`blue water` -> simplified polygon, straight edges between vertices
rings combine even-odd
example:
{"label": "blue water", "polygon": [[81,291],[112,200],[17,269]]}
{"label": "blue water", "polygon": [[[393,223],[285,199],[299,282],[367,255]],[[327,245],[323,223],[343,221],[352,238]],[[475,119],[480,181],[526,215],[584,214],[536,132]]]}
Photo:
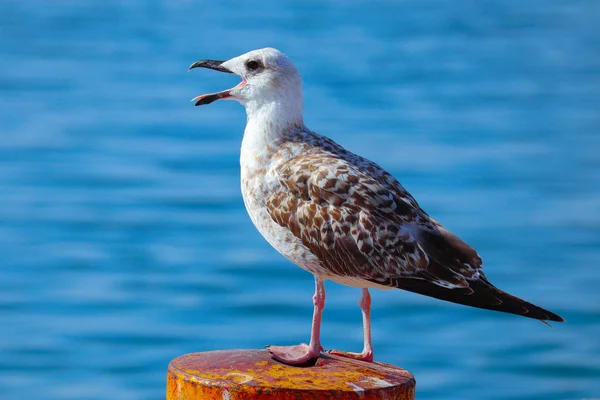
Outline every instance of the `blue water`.
{"label": "blue water", "polygon": [[[226,59],[255,48],[274,46],[289,54],[305,78],[306,125],[381,164],[401,180],[427,211],[478,250],[484,259],[487,275],[496,285],[565,316],[567,323],[549,327],[528,319],[459,306],[400,291],[373,292],[373,323],[376,358],[409,369],[416,377],[418,399],[567,399],[600,398],[600,101],[600,3],[596,0],[422,1],[268,2],[132,1],[0,1],[0,399],[157,399],[164,396],[166,369],[170,359],[188,352],[232,348],[259,348],[267,344],[290,344],[308,340],[313,282],[310,275],[286,261],[261,238],[246,215],[239,190],[238,154],[246,115],[239,104],[226,101],[195,109],[189,98],[236,85],[239,78],[204,70],[185,71],[192,62],[202,58]],[[360,351],[362,336],[357,290],[329,283],[323,337],[325,347]]]}

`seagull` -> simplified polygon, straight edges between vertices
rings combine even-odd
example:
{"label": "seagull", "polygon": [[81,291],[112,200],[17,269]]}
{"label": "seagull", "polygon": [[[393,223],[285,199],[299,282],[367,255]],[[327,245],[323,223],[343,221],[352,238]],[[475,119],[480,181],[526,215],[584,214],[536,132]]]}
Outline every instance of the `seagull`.
{"label": "seagull", "polygon": [[482,271],[482,260],[475,250],[428,215],[402,185],[389,173],[377,164],[347,150],[329,138],[307,129],[303,121],[302,78],[288,56],[272,47],[251,51],[226,61],[204,60],[194,62],[188,69],[205,68],[241,76],[241,82],[229,90],[194,97],[195,106],[206,105],[220,99],[238,101],[246,108],[247,120],[241,147],[241,189],[245,206],[254,225],[266,240],[280,253],[295,264],[314,275],[316,289],[313,297],[314,311],[309,344],[290,346],[268,346],[272,358],[288,365],[301,365],[319,357],[323,351],[320,339],[320,329],[325,300],[324,280],[362,289],[359,305],[362,311],[364,346],[361,354],[332,350],[328,353],[369,362],[373,361],[370,316],[371,299],[369,289],[401,289],[459,304],[520,315],[538,320],[565,322],[560,316],[500,290],[490,283]]}

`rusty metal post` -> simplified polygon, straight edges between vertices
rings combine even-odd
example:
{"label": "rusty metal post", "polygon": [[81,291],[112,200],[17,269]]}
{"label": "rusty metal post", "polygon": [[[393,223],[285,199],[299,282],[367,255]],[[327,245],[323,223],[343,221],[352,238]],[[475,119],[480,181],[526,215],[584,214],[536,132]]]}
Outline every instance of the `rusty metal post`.
{"label": "rusty metal post", "polygon": [[226,350],[187,354],[174,359],[169,365],[167,383],[167,400],[202,400],[207,399],[230,400],[277,400],[352,399],[372,400],[381,399],[413,400],[415,395],[415,379],[409,372],[398,367],[378,362],[369,363],[340,357],[323,353],[314,366],[306,367],[287,366],[273,360],[267,350]]}

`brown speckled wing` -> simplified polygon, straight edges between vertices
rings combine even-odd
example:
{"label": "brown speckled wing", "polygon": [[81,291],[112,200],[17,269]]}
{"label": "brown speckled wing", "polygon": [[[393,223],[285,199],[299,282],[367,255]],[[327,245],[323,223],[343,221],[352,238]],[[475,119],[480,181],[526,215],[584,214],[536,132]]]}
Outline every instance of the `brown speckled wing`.
{"label": "brown speckled wing", "polygon": [[300,154],[278,164],[269,172],[277,182],[266,202],[266,206],[271,217],[280,226],[288,228],[315,255],[329,274],[345,278],[366,280],[379,285],[402,289],[464,305],[516,314],[540,320],[564,321],[560,316],[502,291],[491,284],[481,270],[481,259],[475,250],[429,217],[406,191],[392,176],[370,161],[343,150],[334,153],[331,148],[315,147],[291,151],[282,145],[282,152]]}
{"label": "brown speckled wing", "polygon": [[[453,251],[435,246],[444,241],[443,234],[435,223],[423,212],[415,201],[393,177],[374,163],[346,151],[335,153],[329,148],[311,147],[302,151],[294,151],[299,155],[277,165],[271,173],[277,177],[278,185],[266,202],[267,209],[273,220],[283,227],[287,227],[321,262],[324,268],[334,275],[372,281],[383,285],[394,286],[392,279],[407,277],[426,280],[445,287],[460,287],[469,286],[464,279],[473,277],[481,263],[476,253],[460,240],[472,253],[462,254],[460,250]],[[453,268],[447,268],[445,263],[449,255],[454,257]],[[440,262],[430,263],[431,255]],[[474,262],[472,268],[467,262]]]}

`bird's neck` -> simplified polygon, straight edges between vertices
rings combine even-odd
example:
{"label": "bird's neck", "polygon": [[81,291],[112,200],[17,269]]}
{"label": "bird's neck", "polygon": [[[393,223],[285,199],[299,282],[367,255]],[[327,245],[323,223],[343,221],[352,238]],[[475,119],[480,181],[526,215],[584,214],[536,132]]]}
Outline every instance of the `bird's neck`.
{"label": "bird's neck", "polygon": [[305,130],[302,113],[302,105],[301,101],[294,104],[286,104],[285,102],[274,101],[266,103],[256,104],[249,103],[245,104],[247,115],[247,122],[242,143],[240,163],[241,161],[242,170],[253,170],[264,168],[264,165],[277,148],[290,134],[299,130]]}

